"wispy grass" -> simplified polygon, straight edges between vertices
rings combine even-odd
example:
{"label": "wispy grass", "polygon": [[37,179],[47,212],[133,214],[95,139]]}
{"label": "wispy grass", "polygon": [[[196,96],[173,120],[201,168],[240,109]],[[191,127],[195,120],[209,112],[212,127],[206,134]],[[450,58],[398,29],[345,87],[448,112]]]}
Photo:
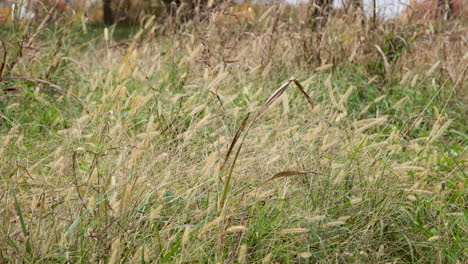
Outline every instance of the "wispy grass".
{"label": "wispy grass", "polygon": [[[467,128],[466,121],[466,41],[456,33],[466,31],[466,25],[457,20],[434,33],[435,22],[416,27],[397,21],[388,21],[373,29],[354,16],[332,17],[319,33],[287,16],[288,11],[273,6],[265,16],[251,23],[190,23],[174,33],[149,20],[130,37],[122,39],[116,37],[117,28],[87,27],[87,34],[75,25],[38,28],[41,24],[13,25],[3,28],[1,34],[7,53],[1,78],[0,111],[1,144],[0,245],[0,262],[27,262],[234,263],[337,263],[428,263],[462,263],[466,257],[466,157]],[[16,41],[26,43],[28,34],[38,31],[38,38],[26,48]]]}

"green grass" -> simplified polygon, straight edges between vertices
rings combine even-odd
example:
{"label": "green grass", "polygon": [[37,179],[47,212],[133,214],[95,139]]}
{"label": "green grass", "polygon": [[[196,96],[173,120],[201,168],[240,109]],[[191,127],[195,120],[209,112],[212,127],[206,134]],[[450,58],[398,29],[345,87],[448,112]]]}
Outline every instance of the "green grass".
{"label": "green grass", "polygon": [[[418,64],[420,43],[407,37],[409,48],[402,47],[392,36],[412,36],[412,31],[368,33],[365,45],[376,54],[358,54],[358,63],[347,62],[349,48],[343,46],[344,58],[322,73],[314,71],[318,66],[295,60],[303,54],[281,21],[278,31],[278,41],[265,65],[264,48],[258,41],[270,35],[274,17],[263,24],[251,25],[252,38],[237,38],[243,34],[234,24],[224,32],[210,26],[186,29],[208,36],[203,46],[197,37],[185,32],[172,36],[117,37],[139,29],[117,28],[108,43],[103,39],[103,28],[90,26],[86,35],[76,25],[48,27],[34,43],[41,52],[25,51],[20,58],[16,55],[18,47],[8,44],[7,64],[16,66],[3,74],[1,99],[0,188],[0,262],[55,263],[120,262],[143,263],[215,263],[219,262],[282,263],[462,263],[467,258],[466,177],[467,142],[466,105],[466,78],[462,62],[455,63],[456,56],[435,57],[425,65]],[[248,113],[253,118],[270,95],[292,76],[297,77],[314,102],[313,110],[299,90],[292,83],[264,114],[241,134],[245,139],[238,157],[234,158],[240,143],[235,144],[224,170],[218,170],[235,135]],[[49,86],[26,80],[9,79],[14,76],[31,77],[55,83],[78,97],[83,105]],[[380,45],[389,58],[393,71],[391,80],[385,80],[386,68],[373,45]],[[333,51],[336,39],[318,48],[325,59],[337,61]],[[13,26],[1,30],[2,39],[22,39]],[[219,57],[222,51],[237,56],[236,62],[225,65]],[[302,173],[266,180],[282,171],[312,171],[317,173]],[[128,61],[132,71],[125,72],[122,61],[132,52],[136,53]],[[309,38],[306,29],[298,28],[296,33],[303,39]],[[437,51],[438,36],[427,35]],[[427,72],[439,59],[441,66],[431,73]],[[237,42],[233,52],[225,46]],[[455,74],[443,72],[450,67]]]}

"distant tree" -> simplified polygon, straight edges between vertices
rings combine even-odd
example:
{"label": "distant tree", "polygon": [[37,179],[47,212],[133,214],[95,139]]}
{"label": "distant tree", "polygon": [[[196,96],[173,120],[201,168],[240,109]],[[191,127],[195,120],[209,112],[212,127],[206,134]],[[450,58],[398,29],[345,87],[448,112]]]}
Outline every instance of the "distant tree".
{"label": "distant tree", "polygon": [[409,19],[420,20],[443,19],[464,18],[468,17],[468,5],[466,4],[466,0],[422,0],[420,1],[412,1],[409,8],[405,11],[405,16]]}
{"label": "distant tree", "polygon": [[218,6],[224,2],[229,2],[229,0],[212,0],[214,1],[206,0],[160,0],[166,7],[168,14],[172,15],[179,7],[183,5],[184,6],[182,14],[183,20],[189,20],[201,14],[205,8],[207,8],[210,3],[210,7],[214,7]]}
{"label": "distant tree", "polygon": [[312,0],[316,16],[317,15],[323,15],[321,16],[328,14],[332,8],[333,0]]}
{"label": "distant tree", "polygon": [[441,17],[446,20],[453,16],[453,10],[454,6],[453,4],[453,0],[438,0],[437,3],[439,12]]}
{"label": "distant tree", "polygon": [[364,10],[363,0],[343,0],[343,8],[347,11],[348,11],[352,8],[355,12],[356,15],[359,12],[363,14]]}
{"label": "distant tree", "polygon": [[311,14],[314,22],[313,23],[314,27],[318,26],[322,26],[326,23],[329,14],[332,9],[333,5],[333,0],[310,0],[309,2],[312,10]]}
{"label": "distant tree", "polygon": [[362,9],[363,7],[363,0],[346,0],[344,1],[343,2],[343,6],[346,10],[352,7],[355,9]]}
{"label": "distant tree", "polygon": [[105,25],[109,25],[113,24],[114,20],[114,16],[112,8],[112,0],[103,0],[103,21]]}

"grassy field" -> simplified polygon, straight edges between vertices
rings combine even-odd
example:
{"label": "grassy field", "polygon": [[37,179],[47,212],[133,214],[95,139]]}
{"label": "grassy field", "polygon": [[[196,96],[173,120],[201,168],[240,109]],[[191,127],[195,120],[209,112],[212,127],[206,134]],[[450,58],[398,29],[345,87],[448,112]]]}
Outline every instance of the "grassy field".
{"label": "grassy field", "polygon": [[328,23],[319,29],[289,17],[291,10],[271,7],[250,23],[204,22],[181,25],[163,24],[148,17],[140,27],[128,28],[59,23],[17,23],[1,26],[0,35],[3,42],[0,75],[0,263],[437,263],[466,263],[468,256],[467,179],[467,109],[468,25],[466,20],[413,22],[395,21],[373,23],[353,14],[330,17]]}

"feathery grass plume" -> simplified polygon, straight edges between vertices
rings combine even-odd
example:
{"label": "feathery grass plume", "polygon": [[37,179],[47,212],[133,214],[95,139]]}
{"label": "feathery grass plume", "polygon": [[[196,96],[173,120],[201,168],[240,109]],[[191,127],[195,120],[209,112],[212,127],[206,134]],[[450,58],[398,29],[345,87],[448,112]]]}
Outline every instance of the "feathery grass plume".
{"label": "feathery grass plume", "polygon": [[436,140],[442,136],[445,131],[446,131],[453,121],[453,119],[451,119],[446,122],[440,127],[438,127],[438,122],[435,123],[428,140],[427,143],[427,144],[431,144]]}
{"label": "feathery grass plume", "polygon": [[238,262],[240,263],[244,263],[246,262],[247,254],[247,244],[242,244],[239,249],[238,258]]}
{"label": "feathery grass plume", "polygon": [[454,216],[458,217],[465,216],[465,214],[461,212],[455,212],[453,213],[448,213],[445,215],[450,216]]}
{"label": "feathery grass plume", "polygon": [[[339,96],[341,97],[340,100],[340,104],[343,104],[347,102],[350,96],[353,92],[355,90],[356,90],[355,86],[350,86],[343,95]],[[345,111],[344,107],[343,105],[343,108]],[[375,100],[374,101],[375,103]]]}
{"label": "feathery grass plume", "polygon": [[414,166],[404,165],[398,165],[400,166],[396,166],[392,168],[393,170],[398,171],[423,171],[426,169],[423,167]]}
{"label": "feathery grass plume", "polygon": [[383,141],[381,142],[375,143],[364,147],[363,150],[378,149],[383,149],[390,144],[389,143],[388,141]]}
{"label": "feathery grass plume", "polygon": [[159,218],[160,213],[162,210],[164,206],[163,205],[159,205],[159,206],[155,208],[151,208],[150,215],[150,219],[155,220],[158,216]]}
{"label": "feathery grass plume", "polygon": [[310,232],[310,230],[305,228],[287,228],[289,229],[284,229],[279,231],[278,233],[281,234],[295,234],[306,233]]}
{"label": "feathery grass plume", "polygon": [[439,59],[437,62],[432,65],[430,69],[426,72],[426,75],[427,77],[432,75],[435,70],[437,69],[441,62]]}
{"label": "feathery grass plume", "polygon": [[132,264],[134,264],[141,263],[143,259],[144,260],[142,255],[143,255],[144,250],[145,252],[144,246],[139,246],[141,247],[138,247],[132,258],[129,263]]}
{"label": "feathery grass plume", "polygon": [[298,253],[298,255],[300,258],[304,258],[306,259],[312,257],[312,253],[308,252],[300,252],[302,253]]}
{"label": "feathery grass plume", "polygon": [[339,141],[338,140],[332,130],[328,130],[330,131],[324,136],[320,150],[324,152],[328,151],[328,150],[338,144]]}
{"label": "feathery grass plume", "polygon": [[288,116],[289,112],[289,97],[287,93],[287,91],[282,97],[283,114],[286,118]]}
{"label": "feathery grass plume", "polygon": [[409,78],[411,74],[411,71],[407,71],[401,80],[399,84],[402,86],[405,85]]}
{"label": "feathery grass plume", "polygon": [[312,222],[323,222],[321,221],[325,220],[326,216],[322,215],[317,215],[315,216],[307,217],[307,221],[308,220]]}
{"label": "feathery grass plume", "polygon": [[378,45],[374,45],[377,50],[382,57],[384,64],[386,73],[385,77],[388,82],[391,80],[392,71],[390,63],[388,61],[387,57],[380,47]]}
{"label": "feathery grass plume", "polygon": [[416,85],[419,79],[419,75],[417,74],[415,74],[412,79],[410,85],[411,88],[414,88]]}
{"label": "feathery grass plume", "polygon": [[327,64],[323,65],[314,69],[316,70],[314,71],[319,72],[323,72],[327,71],[333,67],[333,64]]}
{"label": "feathery grass plume", "polygon": [[129,50],[127,55],[125,56],[120,65],[118,71],[118,77],[123,80],[131,73],[131,71],[135,69],[137,56],[138,56],[137,51],[136,49],[132,50]]}
{"label": "feathery grass plume", "polygon": [[267,264],[271,262],[272,253],[271,252],[269,253],[264,257],[263,258],[261,263],[263,264]]}
{"label": "feathery grass plume", "polygon": [[357,134],[361,133],[364,131],[379,125],[383,124],[387,122],[387,117],[385,116],[381,116],[383,117],[369,119],[363,120],[358,121],[353,123],[353,127],[356,129],[355,132]]}
{"label": "feathery grass plume", "polygon": [[183,237],[182,238],[182,242],[181,242],[183,246],[187,244],[189,242],[190,238],[191,229],[190,226],[187,226],[184,231]]}
{"label": "feathery grass plume", "polygon": [[328,228],[330,227],[334,227],[343,225],[347,222],[340,220],[335,220],[337,221],[332,221],[325,224],[324,227]]}
{"label": "feathery grass plume", "polygon": [[331,80],[332,76],[330,73],[325,81],[325,85],[328,91],[328,94],[332,103],[336,108],[338,104],[338,103],[336,98],[334,94],[334,89]]}
{"label": "feathery grass plume", "polygon": [[350,202],[351,205],[355,205],[359,204],[364,200],[360,197],[356,197],[358,198],[351,199]]}
{"label": "feathery grass plume", "polygon": [[342,216],[337,219],[339,221],[346,221],[350,218],[352,217],[350,216],[345,215],[347,216]]}
{"label": "feathery grass plume", "polygon": [[218,216],[218,217],[211,221],[206,223],[201,229],[198,234],[198,238],[201,238],[206,235],[207,232],[212,228],[217,225],[222,221],[224,217],[222,216]]}
{"label": "feathery grass plume", "polygon": [[110,257],[108,263],[112,264],[116,262],[118,258],[118,255],[121,254],[121,240],[119,237],[112,242],[111,248],[111,252]]}
{"label": "feathery grass plume", "polygon": [[243,232],[247,229],[246,228],[245,226],[240,226],[240,225],[238,226],[232,226],[227,228],[226,231],[228,233],[234,233]]}

